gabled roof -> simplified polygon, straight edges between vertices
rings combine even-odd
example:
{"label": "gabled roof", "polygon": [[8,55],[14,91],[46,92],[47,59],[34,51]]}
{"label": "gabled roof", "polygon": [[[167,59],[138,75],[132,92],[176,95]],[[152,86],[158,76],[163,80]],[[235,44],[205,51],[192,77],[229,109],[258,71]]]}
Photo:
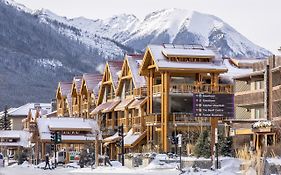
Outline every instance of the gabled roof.
{"label": "gabled roof", "polygon": [[[146,70],[148,65],[148,58],[152,59],[155,64],[155,67],[157,71],[162,70],[167,70],[174,69],[179,71],[188,70],[196,70],[211,71],[215,71],[226,72],[227,68],[219,61],[219,56],[211,49],[204,47],[189,47],[189,45],[173,45],[173,47],[172,47],[165,45],[148,45],[144,57],[140,71],[141,72]],[[170,57],[177,57],[200,58],[210,58],[211,62],[190,62],[170,61],[168,58]]]}
{"label": "gabled roof", "polygon": [[146,81],[144,77],[139,74],[139,69],[141,65],[141,60],[142,62],[143,55],[127,55],[126,58],[128,61],[128,65],[131,71],[134,84],[136,88],[144,87],[146,85]]}
{"label": "gabled roof", "polygon": [[71,91],[72,83],[73,82],[59,82],[57,92],[57,98],[58,96],[58,92],[60,92],[62,96],[66,97]]}
{"label": "gabled roof", "polygon": [[83,79],[81,89],[84,87],[82,87],[84,83],[85,83],[87,90],[94,93],[95,97],[97,98],[99,90],[100,84],[101,80],[102,82],[103,75],[101,74],[83,74]]}
{"label": "gabled roof", "polygon": [[109,69],[113,83],[114,88],[116,88],[118,83],[118,79],[121,69],[122,69],[123,61],[108,61],[107,63],[109,67]]}
{"label": "gabled roof", "polygon": [[72,83],[71,94],[73,93],[75,87],[76,92],[79,94],[81,89],[82,82],[82,78],[84,77],[81,76],[75,76],[73,79]]}
{"label": "gabled roof", "polygon": [[51,103],[28,103],[24,105],[14,109],[14,110],[9,111],[8,114],[10,116],[27,116],[29,112],[30,109],[37,109],[35,108],[39,107],[47,113],[51,111]]}

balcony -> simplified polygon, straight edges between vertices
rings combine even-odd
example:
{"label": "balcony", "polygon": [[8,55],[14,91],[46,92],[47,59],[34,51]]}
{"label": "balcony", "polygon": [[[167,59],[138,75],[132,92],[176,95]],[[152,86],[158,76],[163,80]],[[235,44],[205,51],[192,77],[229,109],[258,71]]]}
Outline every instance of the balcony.
{"label": "balcony", "polygon": [[145,87],[140,87],[142,88],[137,88],[133,90],[133,95],[136,97],[146,97],[147,95],[147,88]]}
{"label": "balcony", "polygon": [[107,119],[106,122],[106,127],[108,128],[112,128],[113,124],[113,120],[111,119]]}
{"label": "balcony", "polygon": [[254,90],[250,91],[239,92],[235,94],[235,104],[242,107],[252,107],[258,105],[263,105],[264,101],[264,90],[262,89],[258,90]]}
{"label": "balcony", "polygon": [[79,111],[79,105],[77,104],[75,105],[73,105],[73,113],[76,114],[77,113],[78,115]]}
{"label": "balcony", "polygon": [[[218,93],[233,93],[233,86],[231,85],[225,84],[221,84],[215,87],[212,87],[211,84],[203,84],[199,85],[191,84],[172,84],[170,87],[170,93],[178,94],[185,93],[212,93],[212,91],[214,91]],[[154,85],[153,88],[153,94],[161,94],[161,88],[162,90],[161,84],[159,85]]]}
{"label": "balcony", "polygon": [[145,121],[147,125],[160,125],[161,123],[161,114],[153,114],[145,116]]}
{"label": "balcony", "polygon": [[123,126],[126,126],[126,118],[119,118],[118,121],[118,126],[121,126],[123,123]]}
{"label": "balcony", "polygon": [[82,106],[82,111],[88,111],[88,103],[85,99],[85,101],[83,101]]}
{"label": "balcony", "polygon": [[62,108],[58,108],[57,111],[57,116],[63,116],[64,112],[64,109]]}

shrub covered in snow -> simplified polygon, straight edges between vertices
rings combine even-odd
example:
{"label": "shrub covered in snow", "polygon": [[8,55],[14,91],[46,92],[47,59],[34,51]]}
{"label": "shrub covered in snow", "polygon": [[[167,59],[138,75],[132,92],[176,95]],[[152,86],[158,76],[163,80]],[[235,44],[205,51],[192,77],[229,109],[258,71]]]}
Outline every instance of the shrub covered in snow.
{"label": "shrub covered in snow", "polygon": [[199,157],[203,157],[208,158],[211,156],[210,153],[210,145],[209,132],[206,130],[204,130],[200,135],[195,146],[195,151],[194,149],[195,156]]}
{"label": "shrub covered in snow", "polygon": [[252,126],[252,128],[256,129],[261,128],[273,127],[272,126],[274,125],[270,122],[272,121],[257,121],[259,122],[255,122]]}

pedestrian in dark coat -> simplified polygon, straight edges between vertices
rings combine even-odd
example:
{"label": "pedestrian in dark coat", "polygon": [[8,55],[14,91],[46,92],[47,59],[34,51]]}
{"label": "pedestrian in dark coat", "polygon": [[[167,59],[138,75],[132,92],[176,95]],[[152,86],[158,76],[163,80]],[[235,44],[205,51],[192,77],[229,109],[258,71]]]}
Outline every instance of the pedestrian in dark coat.
{"label": "pedestrian in dark coat", "polygon": [[44,169],[46,170],[48,164],[48,168],[51,170],[51,169],[49,161],[49,154],[46,154],[45,157],[45,165]]}

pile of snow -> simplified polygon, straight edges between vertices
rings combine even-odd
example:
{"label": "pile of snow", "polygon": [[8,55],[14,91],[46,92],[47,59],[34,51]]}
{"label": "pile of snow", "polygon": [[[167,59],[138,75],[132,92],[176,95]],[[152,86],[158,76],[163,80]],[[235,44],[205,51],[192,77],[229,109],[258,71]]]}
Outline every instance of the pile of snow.
{"label": "pile of snow", "polygon": [[80,168],[80,164],[79,166],[77,162],[72,162],[74,163],[69,163],[64,166],[67,168]]}
{"label": "pile of snow", "polygon": [[20,166],[19,164],[20,167],[25,168],[33,166],[33,165],[26,161],[24,161]]}
{"label": "pile of snow", "polygon": [[[178,163],[174,162],[177,160],[176,159],[172,159],[170,158],[165,154],[157,154],[152,162],[146,167],[144,168],[147,170],[164,169],[174,169],[176,168]],[[173,160],[175,161],[171,163],[169,163],[165,162],[169,160]]]}
{"label": "pile of snow", "polygon": [[259,122],[255,122],[252,126],[252,128],[261,128],[272,127],[273,125],[271,121],[257,121]]}
{"label": "pile of snow", "polygon": [[267,162],[270,164],[281,165],[281,158],[267,158]]}

